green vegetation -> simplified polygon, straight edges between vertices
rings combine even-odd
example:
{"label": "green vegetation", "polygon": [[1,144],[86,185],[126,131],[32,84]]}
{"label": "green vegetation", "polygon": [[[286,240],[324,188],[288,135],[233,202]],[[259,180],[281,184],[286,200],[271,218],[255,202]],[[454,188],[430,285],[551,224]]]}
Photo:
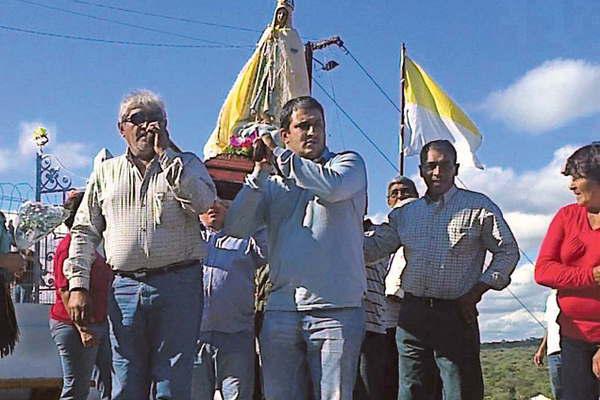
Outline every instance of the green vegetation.
{"label": "green vegetation", "polygon": [[546,365],[542,368],[536,367],[533,363],[532,358],[541,339],[533,338],[527,340],[515,342],[482,343],[481,356],[485,385],[485,400],[527,400],[539,394],[552,398]]}

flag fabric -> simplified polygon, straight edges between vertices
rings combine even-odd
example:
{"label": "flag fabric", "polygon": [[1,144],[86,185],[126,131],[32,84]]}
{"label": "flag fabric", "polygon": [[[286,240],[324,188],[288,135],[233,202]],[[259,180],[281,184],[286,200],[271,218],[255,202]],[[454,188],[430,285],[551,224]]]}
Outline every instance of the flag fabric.
{"label": "flag fabric", "polygon": [[462,165],[471,166],[484,169],[475,154],[482,141],[482,136],[477,127],[469,118],[430,76],[417,64],[405,55],[404,62],[404,105],[405,139],[402,145],[407,156],[418,155],[423,145],[433,140],[446,139],[453,143],[457,151],[458,162]]}

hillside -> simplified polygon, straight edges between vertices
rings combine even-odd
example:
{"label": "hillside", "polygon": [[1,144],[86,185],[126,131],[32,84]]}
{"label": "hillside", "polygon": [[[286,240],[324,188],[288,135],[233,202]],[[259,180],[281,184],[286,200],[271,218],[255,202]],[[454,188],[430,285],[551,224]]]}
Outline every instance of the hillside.
{"label": "hillside", "polygon": [[485,400],[522,400],[529,399],[538,394],[551,398],[551,391],[546,368],[537,368],[532,361],[533,355],[541,339],[533,338],[521,341],[486,343],[481,346],[481,356],[485,385]]}

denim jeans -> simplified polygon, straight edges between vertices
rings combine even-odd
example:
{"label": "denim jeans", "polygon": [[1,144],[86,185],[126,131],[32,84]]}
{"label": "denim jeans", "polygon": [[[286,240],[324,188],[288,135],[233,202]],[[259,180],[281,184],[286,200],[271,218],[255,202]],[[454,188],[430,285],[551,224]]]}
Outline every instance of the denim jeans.
{"label": "denim jeans", "polygon": [[31,285],[27,284],[15,284],[13,291],[13,299],[15,303],[30,303],[32,299],[32,289]]}
{"label": "denim jeans", "polygon": [[284,400],[295,399],[309,393],[309,381],[314,398],[322,400],[351,400],[356,378],[360,348],[364,334],[364,310],[360,308],[339,308],[304,311],[266,311],[260,338],[260,347],[264,379],[264,391],[266,400]]}
{"label": "denim jeans", "polygon": [[200,349],[194,366],[192,392],[194,400],[213,400],[216,388],[220,390],[223,400],[251,400],[253,395],[255,380],[255,339],[253,330],[234,333],[202,332],[200,339]]}
{"label": "denim jeans", "polygon": [[555,400],[562,400],[561,372],[562,366],[561,358],[561,354],[559,351],[558,353],[554,353],[547,356],[548,364],[548,369],[553,396]]}
{"label": "denim jeans", "polygon": [[353,400],[360,400],[384,399],[386,381],[392,378],[385,374],[386,370],[388,353],[386,353],[387,339],[386,334],[376,333],[367,331],[361,347],[359,359],[358,373],[356,383],[354,389]]}
{"label": "denim jeans", "polygon": [[597,349],[597,344],[571,339],[561,335],[561,375],[560,379],[562,391],[562,400],[597,400],[599,395],[598,386],[598,380],[594,375],[592,369],[592,358]]}
{"label": "denim jeans", "polygon": [[74,325],[51,319],[49,323],[51,335],[57,346],[63,370],[63,386],[60,400],[87,400],[90,388],[90,382],[93,378],[92,373],[93,369],[98,380],[94,379],[102,400],[110,400],[111,392],[111,353],[108,338],[108,328],[107,323],[90,325],[89,328],[97,335],[100,345],[92,347],[84,347],[81,341],[79,332]]}
{"label": "denim jeans", "polygon": [[188,400],[191,394],[191,378],[196,346],[196,342],[202,307],[202,269],[199,263],[191,267],[149,276],[138,280],[116,275],[109,296],[108,309],[110,324],[110,334],[113,357],[113,400],[147,399],[152,385],[154,399],[169,399]]}
{"label": "denim jeans", "polygon": [[480,350],[479,331],[477,324],[470,326],[464,322],[455,302],[438,302],[432,306],[426,302],[414,299],[405,299],[401,308],[397,333],[399,345],[400,400],[418,400],[436,398],[436,379],[437,371],[433,365],[437,365],[442,382],[443,398],[447,400],[483,400],[483,381],[479,355]]}

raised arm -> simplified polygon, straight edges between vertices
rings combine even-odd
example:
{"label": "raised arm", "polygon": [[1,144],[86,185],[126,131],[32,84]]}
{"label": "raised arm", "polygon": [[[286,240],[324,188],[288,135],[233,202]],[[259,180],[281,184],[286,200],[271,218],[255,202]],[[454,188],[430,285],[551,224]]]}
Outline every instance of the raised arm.
{"label": "raised arm", "polygon": [[266,223],[267,199],[267,193],[269,182],[269,175],[266,170],[255,168],[252,174],[248,175],[245,183],[242,189],[237,195],[230,207],[225,218],[224,231],[227,235],[243,238],[251,235]]}
{"label": "raised arm", "polygon": [[166,179],[170,188],[184,209],[196,216],[206,211],[214,202],[216,198],[216,188],[203,163],[194,155],[190,153],[177,153],[171,148],[167,148],[159,158],[162,169],[166,172]]}
{"label": "raised arm", "polygon": [[323,165],[301,157],[291,151],[277,147],[273,152],[276,157],[278,166],[282,174],[286,178],[294,180],[297,186],[311,191],[327,202],[336,202],[350,199],[357,193],[366,189],[366,171],[364,162],[358,153],[348,152],[336,155],[330,163]]}
{"label": "raised arm", "polygon": [[566,264],[562,262],[560,254],[562,244],[565,239],[565,216],[563,210],[560,210],[554,218],[549,227],[541,247],[535,267],[535,278],[536,282],[542,285],[557,289],[571,289],[585,287],[592,287],[597,285],[593,276],[592,269],[577,268]]}
{"label": "raised arm", "polygon": [[365,262],[369,264],[373,263],[394,253],[398,250],[401,245],[401,242],[396,227],[397,226],[398,210],[393,210],[388,217],[390,222],[379,225],[374,225],[370,234],[365,236],[363,249],[364,251]]}

